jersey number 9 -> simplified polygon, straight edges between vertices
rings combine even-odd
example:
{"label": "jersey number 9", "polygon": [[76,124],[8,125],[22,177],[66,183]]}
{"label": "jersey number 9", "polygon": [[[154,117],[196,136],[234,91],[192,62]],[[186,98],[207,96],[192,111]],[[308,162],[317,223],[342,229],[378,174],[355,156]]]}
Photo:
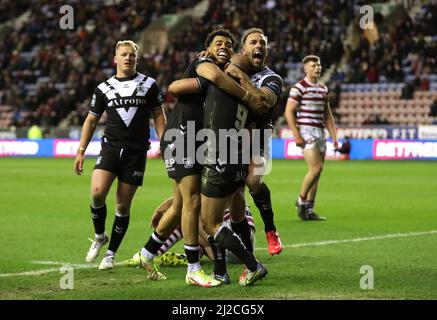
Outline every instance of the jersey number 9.
{"label": "jersey number 9", "polygon": [[244,106],[240,104],[238,104],[238,107],[236,113],[236,119],[234,125],[237,130],[240,130],[245,127],[248,114],[248,109]]}

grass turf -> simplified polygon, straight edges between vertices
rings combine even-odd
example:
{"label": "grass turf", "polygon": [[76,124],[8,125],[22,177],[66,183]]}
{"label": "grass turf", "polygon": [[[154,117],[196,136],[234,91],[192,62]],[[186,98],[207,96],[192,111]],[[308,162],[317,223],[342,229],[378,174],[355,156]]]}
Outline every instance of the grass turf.
{"label": "grass turf", "polygon": [[[249,195],[248,199],[257,224],[257,246],[256,255],[269,269],[268,277],[249,288],[240,288],[237,283],[243,266],[229,265],[232,284],[223,288],[207,289],[187,286],[184,280],[185,268],[160,268],[170,279],[162,282],[148,282],[143,270],[118,267],[111,271],[100,271],[95,268],[74,269],[74,290],[61,290],[59,265],[36,264],[31,261],[57,261],[85,265],[84,256],[90,244],[87,240],[93,233],[89,210],[89,182],[94,159],[86,159],[85,173],[82,177],[74,176],[72,159],[48,159],[0,158],[0,213],[1,236],[0,275],[0,299],[260,299],[437,299],[437,262],[436,258],[437,234],[433,233],[338,243],[299,246],[299,244],[331,240],[347,240],[437,230],[435,195],[437,188],[437,165],[433,162],[377,162],[371,161],[327,162],[319,186],[316,211],[328,218],[327,222],[300,222],[293,207],[306,166],[303,161],[274,161],[272,173],[265,179],[271,191],[276,224],[285,248],[279,256],[268,256],[261,219]],[[163,161],[149,159],[143,187],[139,189],[134,201],[130,226],[117,256],[118,262],[131,257],[145,242],[151,233],[149,222],[153,208],[171,193],[171,181],[166,177]],[[360,267],[368,264],[374,269],[374,289],[364,290],[360,288]],[[112,227],[115,185],[107,201],[108,208],[107,231]],[[40,275],[19,275],[23,272],[50,269],[56,270]],[[204,258],[202,261],[207,271],[212,270],[212,264]]]}

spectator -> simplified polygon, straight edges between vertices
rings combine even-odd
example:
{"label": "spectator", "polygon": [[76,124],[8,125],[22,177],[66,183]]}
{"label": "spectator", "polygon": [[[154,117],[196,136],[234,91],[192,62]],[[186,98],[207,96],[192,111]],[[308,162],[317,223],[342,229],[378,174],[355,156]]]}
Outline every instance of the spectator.
{"label": "spectator", "polygon": [[29,139],[39,139],[43,138],[42,129],[38,126],[36,122],[34,122],[30,128],[28,130],[27,134]]}
{"label": "spectator", "polygon": [[430,107],[430,111],[429,116],[433,117],[437,117],[437,99],[435,99],[431,105]]}
{"label": "spectator", "polygon": [[401,99],[403,99],[408,100],[413,98],[415,88],[413,83],[411,82],[409,82],[405,84],[405,85],[402,89],[401,95]]}

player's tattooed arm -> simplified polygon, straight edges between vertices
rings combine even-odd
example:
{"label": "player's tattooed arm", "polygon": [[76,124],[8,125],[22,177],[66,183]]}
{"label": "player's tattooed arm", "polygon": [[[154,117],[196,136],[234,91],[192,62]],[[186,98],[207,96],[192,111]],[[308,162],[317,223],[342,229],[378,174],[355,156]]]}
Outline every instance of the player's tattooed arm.
{"label": "player's tattooed arm", "polygon": [[237,64],[231,63],[226,67],[226,73],[238,81],[244,89],[248,90],[251,94],[256,95],[256,94],[260,95],[264,95],[269,108],[273,107],[276,103],[277,99],[277,95],[273,91],[267,87],[263,87],[260,89],[256,88],[249,77]]}
{"label": "player's tattooed arm", "polygon": [[240,85],[229,76],[222,71],[217,65],[210,63],[203,63],[198,66],[196,70],[199,75],[209,80],[215,85],[226,92],[238,98],[248,105],[248,107],[258,114],[263,114],[269,109],[264,99],[266,99],[264,94],[254,94]]}

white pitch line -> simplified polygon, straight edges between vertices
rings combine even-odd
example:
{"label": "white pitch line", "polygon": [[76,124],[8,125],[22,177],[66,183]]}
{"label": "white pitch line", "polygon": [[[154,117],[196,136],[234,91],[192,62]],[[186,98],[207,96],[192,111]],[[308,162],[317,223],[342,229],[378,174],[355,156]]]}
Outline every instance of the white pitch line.
{"label": "white pitch line", "polygon": [[[349,239],[337,240],[331,240],[312,242],[308,243],[304,243],[289,245],[284,245],[283,248],[296,248],[314,246],[322,246],[336,244],[347,243],[360,242],[396,238],[406,237],[419,236],[437,234],[437,230],[430,230],[432,231],[418,232],[400,233],[383,235],[370,237],[365,237]],[[254,250],[265,250],[268,248],[257,248]]]}
{"label": "white pitch line", "polygon": [[[42,275],[53,272],[60,272],[60,267],[63,266],[70,266],[76,269],[97,268],[97,264],[83,265],[66,263],[58,266],[61,266],[57,268],[44,269],[40,270],[36,270],[18,273],[6,273],[0,274],[0,278],[4,277],[23,276],[37,276]],[[56,261],[52,261],[51,263],[45,263],[43,264],[48,264],[57,265]]]}
{"label": "white pitch line", "polygon": [[34,264],[51,265],[70,266],[74,268],[91,268],[99,266],[96,264],[75,264],[67,262],[59,261],[30,261],[30,263]]}
{"label": "white pitch line", "polygon": [[[368,237],[363,237],[350,239],[336,240],[331,240],[321,241],[306,243],[302,243],[290,245],[284,245],[283,248],[295,248],[315,246],[321,246],[337,244],[369,241],[396,238],[431,235],[437,234],[437,230],[430,230],[432,231],[403,233],[387,234],[378,236]],[[54,265],[65,266],[70,266],[74,269],[78,269],[97,268],[97,264],[74,264],[66,262],[56,261],[31,261],[31,263],[36,264]],[[0,274],[0,278],[4,277],[25,276],[36,276],[45,274],[53,272],[60,272],[60,268],[49,268],[51,269],[46,269],[30,271],[18,273],[6,273]],[[254,250],[265,250],[268,248],[257,248]],[[115,263],[116,266],[122,265],[124,263]]]}

